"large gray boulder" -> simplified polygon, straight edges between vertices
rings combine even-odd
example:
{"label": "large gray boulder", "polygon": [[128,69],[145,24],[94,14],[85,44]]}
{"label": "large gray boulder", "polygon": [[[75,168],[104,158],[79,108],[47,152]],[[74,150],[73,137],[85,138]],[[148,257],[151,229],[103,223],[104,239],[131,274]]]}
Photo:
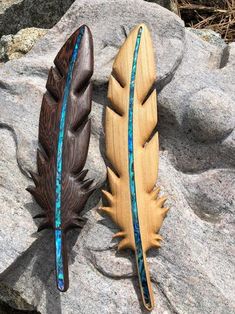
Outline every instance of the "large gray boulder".
{"label": "large gray boulder", "polygon": [[128,252],[116,253],[116,242],[111,239],[117,229],[108,218],[100,216],[96,210],[100,201],[100,191],[94,193],[83,212],[88,221],[81,232],[74,231],[70,233],[70,290],[62,295],[55,289],[52,239],[49,230],[38,235],[32,216],[38,211],[38,207],[24,189],[30,182],[27,176],[26,168],[35,169],[35,159],[37,143],[37,131],[41,100],[45,87],[48,71],[59,48],[72,32],[84,22],[90,27],[94,36],[95,56],[94,88],[92,118],[93,123],[91,143],[87,165],[99,186],[104,183],[106,175],[105,165],[103,160],[104,152],[103,116],[106,103],[107,82],[115,55],[130,29],[139,23],[147,23],[152,32],[156,55],[158,78],[156,86],[159,93],[158,100],[160,145],[160,164],[158,184],[168,196],[168,204],[171,208],[161,231],[165,240],[162,249],[149,252],[148,259],[156,302],[154,313],[232,314],[235,310],[234,279],[234,235],[234,157],[235,55],[235,44],[222,48],[207,43],[185,29],[183,23],[176,15],[157,5],[139,0],[80,0],[75,2],[59,23],[46,34],[24,58],[11,61],[0,67],[0,146],[1,150],[0,167],[0,196],[1,200],[0,217],[0,300],[11,307],[22,310],[37,311],[42,314],[75,313],[93,314],[100,313],[142,313],[142,309],[133,253]]}

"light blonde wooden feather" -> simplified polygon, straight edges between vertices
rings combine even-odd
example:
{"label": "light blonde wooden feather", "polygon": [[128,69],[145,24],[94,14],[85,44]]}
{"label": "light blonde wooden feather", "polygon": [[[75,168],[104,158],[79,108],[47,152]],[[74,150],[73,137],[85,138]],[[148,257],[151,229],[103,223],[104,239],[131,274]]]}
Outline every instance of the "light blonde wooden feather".
{"label": "light blonde wooden feather", "polygon": [[156,79],[154,57],[151,35],[145,25],[141,24],[132,30],[115,59],[109,82],[108,97],[111,102],[110,106],[106,108],[105,128],[106,144],[106,155],[111,165],[108,169],[108,177],[110,192],[102,191],[110,206],[102,208],[122,230],[114,236],[122,238],[118,246],[119,250],[129,248],[135,251],[139,279],[142,296],[145,307],[150,311],[154,304],[152,289],[146,259],[146,253],[150,247],[160,247],[161,237],[158,233],[168,209],[163,207],[166,197],[158,197],[159,189],[154,189],[157,178],[159,150],[158,145],[158,132],[153,135],[157,122],[157,106],[156,91],[153,87]]}

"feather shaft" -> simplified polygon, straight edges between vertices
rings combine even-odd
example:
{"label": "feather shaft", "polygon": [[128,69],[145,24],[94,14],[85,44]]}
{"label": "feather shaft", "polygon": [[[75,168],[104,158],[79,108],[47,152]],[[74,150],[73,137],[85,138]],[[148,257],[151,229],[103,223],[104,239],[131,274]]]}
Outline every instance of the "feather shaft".
{"label": "feather shaft", "polygon": [[61,112],[60,122],[57,151],[56,179],[56,195],[55,218],[55,235],[56,269],[57,285],[59,290],[63,291],[65,290],[64,271],[64,264],[65,264],[63,256],[64,246],[61,228],[61,209],[62,177],[63,153],[63,148],[65,128],[66,114],[69,95],[71,86],[72,76],[73,71],[74,67],[81,41],[84,31],[84,27],[81,27],[79,34],[78,34],[76,42],[69,65],[69,66],[64,93]]}
{"label": "feather shaft", "polygon": [[129,179],[131,199],[132,217],[133,226],[134,230],[134,235],[136,251],[136,257],[138,273],[140,285],[144,299],[145,305],[149,308],[153,307],[152,306],[150,298],[150,290],[148,284],[146,272],[148,271],[144,256],[142,245],[141,235],[139,222],[137,200],[136,193],[134,165],[134,154],[133,131],[133,109],[134,101],[135,83],[137,62],[139,49],[141,38],[142,30],[141,26],[138,31],[133,58],[129,97],[129,105],[128,128],[128,140],[129,174]]}

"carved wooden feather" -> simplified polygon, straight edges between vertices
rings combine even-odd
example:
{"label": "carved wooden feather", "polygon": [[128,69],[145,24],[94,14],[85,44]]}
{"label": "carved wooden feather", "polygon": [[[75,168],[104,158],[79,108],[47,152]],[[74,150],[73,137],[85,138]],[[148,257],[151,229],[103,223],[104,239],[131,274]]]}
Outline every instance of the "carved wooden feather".
{"label": "carved wooden feather", "polygon": [[60,291],[66,291],[69,285],[68,274],[68,265],[66,247],[66,231],[71,228],[83,226],[82,219],[79,215],[92,191],[91,185],[93,180],[85,179],[88,170],[83,170],[87,157],[90,135],[91,124],[88,118],[91,108],[91,96],[92,88],[90,80],[93,73],[93,45],[91,33],[88,27],[83,25],[68,39],[57,55],[54,61],[55,66],[50,69],[46,86],[47,90],[43,97],[39,125],[39,147],[37,153],[37,162],[38,174],[30,172],[36,187],[29,186],[27,189],[33,196],[44,212],[34,218],[43,218],[38,231],[47,228],[53,228],[55,241],[55,257],[57,286]]}
{"label": "carved wooden feather", "polygon": [[158,145],[158,133],[154,132],[157,122],[157,108],[156,91],[153,87],[156,79],[153,48],[150,34],[146,26],[142,24],[132,30],[119,52],[114,62],[112,74],[109,81],[108,97],[112,104],[106,108],[105,128],[106,140],[106,154],[110,164],[108,168],[108,177],[110,192],[103,191],[104,195],[109,203],[108,207],[101,208],[122,229],[114,237],[122,238],[117,249],[131,248],[135,253],[140,287],[144,305],[150,311],[154,304],[153,295],[146,258],[146,253],[150,247],[160,247],[161,237],[158,233],[168,209],[163,207],[166,197],[158,197],[159,189],[155,189],[155,184],[157,179],[159,150]]}

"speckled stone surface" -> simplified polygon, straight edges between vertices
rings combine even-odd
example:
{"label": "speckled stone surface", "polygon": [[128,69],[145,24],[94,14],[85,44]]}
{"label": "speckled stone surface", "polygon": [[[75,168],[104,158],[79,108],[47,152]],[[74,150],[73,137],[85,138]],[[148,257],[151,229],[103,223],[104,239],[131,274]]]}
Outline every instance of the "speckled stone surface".
{"label": "speckled stone surface", "polygon": [[186,28],[191,32],[195,34],[199,37],[205,41],[212,44],[223,48],[226,47],[226,44],[224,40],[222,39],[220,34],[215,32],[215,31],[208,29],[202,29],[188,28],[190,27]]}
{"label": "speckled stone surface", "polygon": [[[40,235],[35,234],[37,228],[32,218],[38,207],[24,190],[30,180],[25,176],[26,168],[35,168],[35,161],[37,141],[37,129],[41,98],[44,91],[48,72],[57,51],[72,32],[85,22],[93,32],[95,52],[95,63],[92,117],[92,134],[87,166],[100,185],[104,182],[106,174],[104,163],[104,135],[103,128],[104,108],[106,104],[107,82],[114,58],[127,33],[137,24],[143,22],[147,23],[152,31],[157,63],[158,114],[159,120],[160,148],[159,175],[158,183],[168,198],[169,213],[161,230],[161,234],[165,240],[160,251],[150,250],[148,258],[156,305],[153,314],[189,313],[198,314],[232,314],[235,310],[234,297],[234,239],[235,235],[234,220],[234,168],[235,134],[232,126],[231,117],[235,99],[235,44],[230,44],[226,49],[212,45],[186,30],[178,17],[160,6],[140,0],[78,0],[56,26],[47,33],[24,58],[8,62],[0,67],[0,149],[0,198],[1,202],[0,217],[1,222],[0,237],[0,298],[13,307],[24,310],[36,310],[42,314],[79,313],[83,314],[112,313],[122,314],[127,313],[139,314],[143,312],[138,288],[138,281],[132,253],[128,251],[121,253],[116,252],[116,243],[111,236],[118,230],[108,218],[100,216],[95,209],[100,201],[99,191],[92,196],[85,210],[87,221],[80,235],[76,231],[69,234],[70,288],[68,293],[60,294],[56,289],[54,279],[54,262],[49,231],[45,231]],[[197,126],[199,131],[193,130],[191,126]],[[226,115],[224,109],[220,103],[225,103]],[[205,113],[202,106],[205,101]],[[223,126],[230,125],[229,130]]]}

